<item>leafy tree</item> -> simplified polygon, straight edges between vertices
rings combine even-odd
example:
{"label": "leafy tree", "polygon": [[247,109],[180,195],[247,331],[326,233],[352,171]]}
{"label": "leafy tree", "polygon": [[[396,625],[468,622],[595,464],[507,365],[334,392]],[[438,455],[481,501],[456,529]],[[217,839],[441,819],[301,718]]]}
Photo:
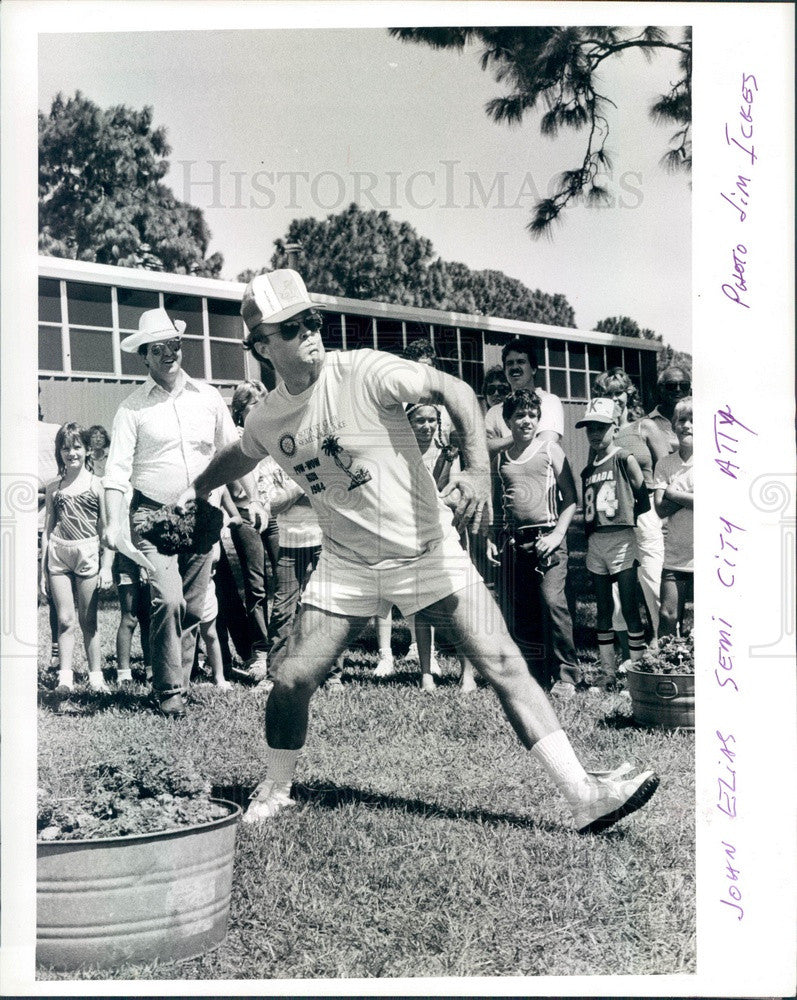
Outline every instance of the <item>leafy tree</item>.
{"label": "leafy tree", "polygon": [[642,328],[632,319],[626,316],[605,318],[598,322],[594,329],[598,332],[603,332],[618,336],[633,337],[661,341],[662,337],[649,328]]}
{"label": "leafy tree", "polygon": [[583,196],[593,205],[608,201],[609,193],[599,182],[600,172],[612,166],[605,144],[609,135],[608,110],[615,102],[598,91],[599,72],[604,61],[635,48],[649,58],[662,49],[678,52],[678,78],[667,93],[660,95],[649,110],[654,121],[678,125],[662,162],[670,170],[691,168],[691,31],[686,28],[680,41],[672,41],[664,29],[647,26],[636,34],[629,28],[598,26],[508,27],[391,28],[388,32],[401,40],[426,44],[437,49],[451,48],[462,51],[469,42],[482,43],[481,68],[492,71],[496,82],[506,85],[510,93],[490,100],[484,109],[493,121],[518,125],[527,113],[546,108],[539,121],[542,136],[555,137],[562,128],[586,131],[587,135],[582,161],[560,175],[555,193],[537,203],[527,228],[534,237],[550,233],[552,224],[571,201]]}
{"label": "leafy tree", "polygon": [[221,254],[206,255],[211,235],[200,209],[178,200],[162,180],[169,168],[167,157],[170,152],[164,127],[152,127],[152,107],[137,111],[121,105],[103,110],[78,92],[66,101],[60,93],[53,101],[49,115],[39,114],[39,248],[43,254],[96,262],[218,277],[223,263]]}
{"label": "leafy tree", "polygon": [[574,327],[574,311],[563,295],[550,295],[539,290],[532,291],[519,281],[494,270],[471,271],[465,264],[435,258],[431,241],[419,235],[411,225],[394,221],[386,211],[363,210],[353,203],[340,214],[328,216],[324,222],[311,218],[292,220],[285,238],[277,239],[269,268],[241,271],[237,280],[248,281],[256,274],[274,268],[288,266],[288,245],[301,242],[303,250],[301,271],[309,290],[320,293],[480,315],[489,315]]}
{"label": "leafy tree", "polygon": [[[410,224],[393,220],[387,211],[363,211],[353,202],[347,209],[322,221],[311,218],[294,220],[290,223],[286,237],[275,241],[276,249],[271,259],[271,268],[287,267],[287,244],[300,242],[304,251],[302,273],[307,286],[315,292],[347,297],[378,300],[413,306],[424,304],[426,269],[433,256],[432,242],[418,235]],[[247,281],[251,274],[245,271],[238,279]]]}
{"label": "leafy tree", "polygon": [[673,366],[678,366],[691,375],[693,368],[693,359],[690,353],[676,350],[668,344],[664,348],[658,355],[657,362],[657,373],[660,374],[667,368]]}

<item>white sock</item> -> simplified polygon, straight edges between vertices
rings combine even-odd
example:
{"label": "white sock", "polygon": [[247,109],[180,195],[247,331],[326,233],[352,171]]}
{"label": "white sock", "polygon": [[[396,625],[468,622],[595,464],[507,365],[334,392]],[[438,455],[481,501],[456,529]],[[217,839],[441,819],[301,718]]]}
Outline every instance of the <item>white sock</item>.
{"label": "white sock", "polygon": [[286,749],[278,749],[267,746],[267,780],[275,781],[275,789],[289,795],[300,750]]}
{"label": "white sock", "polygon": [[118,670],[117,675],[117,681],[121,682],[124,681],[132,681],[132,676],[131,669],[125,669]]}
{"label": "white sock", "polygon": [[104,677],[101,670],[89,672],[88,677],[90,686],[95,687],[100,687],[104,685]]}
{"label": "white sock", "polygon": [[381,659],[392,660],[393,658],[392,649],[389,647],[384,648],[380,647],[379,650],[379,658]]}
{"label": "white sock", "polygon": [[71,669],[60,669],[58,675],[58,684],[61,685],[72,686],[74,681],[73,672]]}
{"label": "white sock", "polygon": [[572,807],[576,805],[584,798],[587,778],[586,772],[576,756],[568,738],[564,731],[559,729],[542,738],[533,746],[531,751],[542,765]]}

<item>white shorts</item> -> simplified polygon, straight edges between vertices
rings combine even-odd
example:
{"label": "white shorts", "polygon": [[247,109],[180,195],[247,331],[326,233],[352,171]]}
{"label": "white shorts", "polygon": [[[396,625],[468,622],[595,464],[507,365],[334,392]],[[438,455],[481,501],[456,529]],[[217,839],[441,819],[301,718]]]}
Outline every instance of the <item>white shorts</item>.
{"label": "white shorts", "polygon": [[611,576],[634,566],[638,560],[638,553],[634,529],[629,527],[623,530],[594,532],[589,536],[585,567],[594,575]]}
{"label": "white shorts", "polygon": [[99,536],[77,539],[65,539],[58,536],[50,536],[48,541],[47,558],[47,568],[50,575],[58,575],[71,574],[81,577],[90,577],[95,576],[99,573],[100,551]]}
{"label": "white shorts", "polygon": [[384,618],[395,604],[403,616],[411,615],[454,593],[482,582],[467,553],[461,546],[457,534],[451,529],[442,541],[425,553],[396,567],[384,569],[344,559],[323,547],[318,563],[309,580],[301,602],[342,616],[367,618],[376,615]]}

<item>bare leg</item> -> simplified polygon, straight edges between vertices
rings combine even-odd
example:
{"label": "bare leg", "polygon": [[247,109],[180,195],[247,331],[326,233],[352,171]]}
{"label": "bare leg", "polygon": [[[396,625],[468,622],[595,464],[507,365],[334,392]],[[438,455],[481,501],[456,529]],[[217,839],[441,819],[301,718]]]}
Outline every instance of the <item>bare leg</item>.
{"label": "bare leg", "polygon": [[431,657],[433,645],[433,627],[421,621],[414,624],[415,641],[417,646],[419,663],[421,671],[421,688],[425,691],[435,691],[435,683],[431,668]]}
{"label": "bare leg", "polygon": [[350,619],[304,604],[298,614],[285,656],[279,666],[266,706],[266,739],[270,748],[296,750],[304,745],[308,728],[309,704],[313,694],[325,679],[333,663],[367,623],[367,618]]}
{"label": "bare leg", "polygon": [[380,617],[376,618],[378,641],[378,653],[379,657],[374,676],[379,677],[385,677],[395,675],[395,668],[392,650],[392,609],[384,618]]}
{"label": "bare leg", "polygon": [[132,640],[137,624],[136,602],[138,583],[124,584],[120,583],[117,588],[120,608],[120,620],[116,636],[117,676],[120,681],[131,679],[130,661]]}
{"label": "bare leg", "polygon": [[215,686],[228,690],[232,687],[224,676],[224,666],[221,651],[221,647],[216,626],[216,620],[200,623],[200,631],[206,648],[206,661],[211,667]]}
{"label": "bare leg", "polygon": [[89,682],[92,688],[107,691],[102,672],[103,661],[97,624],[98,587],[99,576],[75,577],[75,586],[77,597],[78,615],[88,662]]}
{"label": "bare leg", "polygon": [[59,682],[71,687],[73,672],[73,661],[76,621],[75,604],[71,575],[66,574],[50,574],[49,579],[50,592],[56,611],[58,623],[59,671]]}

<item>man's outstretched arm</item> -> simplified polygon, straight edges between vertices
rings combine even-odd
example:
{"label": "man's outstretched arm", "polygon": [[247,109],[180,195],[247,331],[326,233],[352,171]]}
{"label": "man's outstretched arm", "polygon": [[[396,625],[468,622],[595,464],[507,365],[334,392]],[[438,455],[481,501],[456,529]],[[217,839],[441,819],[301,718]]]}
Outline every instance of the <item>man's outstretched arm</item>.
{"label": "man's outstretched arm", "polygon": [[243,453],[239,442],[234,442],[225,447],[215,455],[207,467],[181,495],[176,506],[181,507],[198,496],[206,497],[214,489],[245,477],[258,465],[259,459],[251,458]]}

